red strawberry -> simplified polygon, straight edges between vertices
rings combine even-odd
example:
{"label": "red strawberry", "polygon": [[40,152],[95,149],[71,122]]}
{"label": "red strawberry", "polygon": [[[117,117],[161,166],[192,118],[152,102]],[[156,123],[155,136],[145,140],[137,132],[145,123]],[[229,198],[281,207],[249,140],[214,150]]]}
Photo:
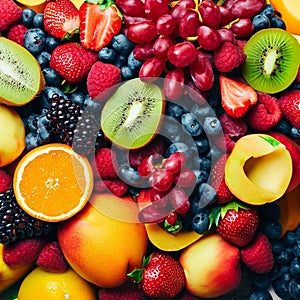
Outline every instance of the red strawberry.
{"label": "red strawberry", "polygon": [[132,299],[137,300],[146,300],[148,299],[141,289],[140,289],[131,281],[129,281],[124,284],[115,288],[99,288],[98,293],[98,297],[99,299],[112,300],[128,300]]}
{"label": "red strawberry", "polygon": [[26,27],[22,24],[16,24],[12,26],[11,26],[8,31],[7,34],[7,38],[13,41],[14,41],[22,46],[24,46],[24,38],[26,31],[27,33],[28,28]]}
{"label": "red strawberry", "polygon": [[74,4],[69,0],[52,0],[48,1],[44,9],[44,24],[45,30],[52,36],[60,39],[66,37],[66,35],[71,35],[78,31],[79,27],[79,14],[78,10]]}
{"label": "red strawberry", "polygon": [[225,154],[219,158],[217,162],[213,165],[211,172],[211,176],[210,181],[211,179],[211,185],[215,190],[217,193],[217,202],[220,203],[226,203],[231,201],[235,198],[228,188],[225,182],[225,169],[226,159],[227,159],[229,155]]}
{"label": "red strawberry", "polygon": [[57,71],[66,81],[72,84],[76,84],[84,80],[87,76],[89,71],[92,66],[98,59],[97,54],[93,52],[86,49],[79,44],[74,42],[71,42],[60,45],[53,50],[50,60],[50,67]]}
{"label": "red strawberry", "polygon": [[37,265],[45,270],[49,272],[62,273],[66,271],[67,271],[67,263],[64,257],[59,244],[58,243],[54,241],[55,242],[48,243],[42,250],[38,257],[37,261]]}
{"label": "red strawberry", "polygon": [[160,252],[154,252],[147,258],[143,260],[143,264],[141,269],[136,269],[127,275],[133,279],[140,284],[141,288],[148,296],[156,298],[173,298],[180,293],[183,289],[185,285],[185,276],[184,271],[178,260],[177,260],[168,254]]}
{"label": "red strawberry", "polygon": [[280,108],[284,117],[294,126],[297,128],[300,128],[300,91],[298,90],[295,90],[284,93],[279,100]]}
{"label": "red strawberry", "polygon": [[233,117],[241,117],[248,111],[249,107],[257,102],[258,98],[256,91],[252,87],[248,85],[234,80],[224,76],[220,75],[220,80],[221,98],[222,106],[229,115]]}
{"label": "red strawberry", "polygon": [[115,89],[117,84],[121,82],[121,72],[118,67],[111,64],[101,62],[97,60],[97,62],[93,64],[87,78],[87,87],[89,95],[95,100],[101,102],[105,101],[112,94]]}
{"label": "red strawberry", "polygon": [[2,193],[9,189],[12,183],[12,176],[3,169],[0,169],[0,193]]}
{"label": "red strawberry", "polygon": [[258,233],[253,242],[246,247],[241,249],[241,256],[242,260],[248,268],[257,273],[266,273],[270,271],[273,267],[274,263],[274,259],[272,251],[272,247],[270,242],[266,235],[262,234],[263,233]]}
{"label": "red strawberry", "polygon": [[113,36],[120,32],[122,22],[120,13],[112,0],[100,1],[102,0],[97,1],[87,0],[81,6],[79,10],[80,22],[80,41],[83,46],[89,49],[93,50],[98,51],[105,46],[112,40]]}
{"label": "red strawberry", "polygon": [[6,264],[12,267],[15,266],[21,265],[35,261],[45,245],[47,243],[45,239],[31,238],[29,238],[24,240],[20,240],[12,244],[6,245],[4,246],[3,253],[3,259]]}
{"label": "red strawberry", "polygon": [[232,201],[221,207],[220,206],[213,208],[212,215],[217,226],[217,232],[226,240],[238,246],[244,246],[250,243],[255,235],[258,227],[258,212],[253,208],[251,208],[239,202],[235,201]]}
{"label": "red strawberry", "polygon": [[22,9],[12,0],[1,0],[0,9],[0,31],[4,31],[8,29],[11,25],[16,24],[22,17]]}

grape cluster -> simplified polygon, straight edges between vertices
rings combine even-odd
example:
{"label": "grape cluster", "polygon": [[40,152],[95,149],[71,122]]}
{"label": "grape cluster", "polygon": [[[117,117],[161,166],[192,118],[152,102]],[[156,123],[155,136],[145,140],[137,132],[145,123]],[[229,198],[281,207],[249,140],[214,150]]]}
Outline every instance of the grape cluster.
{"label": "grape cluster", "polygon": [[164,76],[164,92],[169,99],[176,100],[182,95],[185,82],[190,81],[199,91],[207,91],[212,88],[214,81],[214,51],[220,48],[223,43],[228,42],[237,46],[237,40],[248,38],[254,31],[254,26],[251,19],[262,11],[266,4],[264,0],[235,1],[229,0],[220,6],[211,0],[182,0],[170,5],[168,0],[157,1],[153,0],[128,0],[116,2],[123,14],[128,39],[137,44],[133,52],[136,59],[144,62],[139,72],[139,77],[146,79]]}
{"label": "grape cluster", "polygon": [[[163,156],[158,154],[151,155],[142,160],[142,161],[138,168],[138,173],[141,177],[148,178],[150,188],[148,189],[152,204],[141,210],[139,217],[141,222],[146,223],[158,223],[163,222],[174,229],[173,225],[178,225],[179,220],[177,215],[184,215],[188,212],[190,207],[189,195],[189,188],[194,188],[196,181],[196,177],[194,172],[190,168],[186,167],[186,155],[182,152],[174,152],[167,158],[163,158]],[[179,225],[177,229],[182,229]]]}

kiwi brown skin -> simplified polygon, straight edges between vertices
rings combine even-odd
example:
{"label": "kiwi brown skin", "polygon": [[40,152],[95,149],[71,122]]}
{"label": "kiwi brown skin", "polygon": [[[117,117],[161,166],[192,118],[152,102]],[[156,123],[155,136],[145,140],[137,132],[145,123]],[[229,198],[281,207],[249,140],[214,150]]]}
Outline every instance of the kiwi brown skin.
{"label": "kiwi brown skin", "polygon": [[280,92],[286,89],[294,80],[296,78],[300,61],[300,47],[298,42],[293,35],[281,29],[275,28],[268,28],[259,31],[248,40],[245,46],[244,51],[247,56],[242,68],[242,73],[244,78],[255,90],[271,94]]}
{"label": "kiwi brown skin", "polygon": [[[8,38],[2,37],[0,35],[0,44],[1,42],[2,41],[8,43],[8,47],[11,43],[13,49],[23,49],[20,51],[24,51],[28,52],[28,55],[33,57],[32,58],[36,61],[36,63],[35,67],[37,67],[39,72],[38,71],[36,80],[39,81],[39,87],[36,92],[36,93],[32,95],[33,96],[21,102],[15,102],[7,98],[1,97],[0,95],[0,103],[5,104],[9,106],[21,106],[25,105],[31,101],[44,89],[46,84],[44,76],[40,67],[40,66],[37,61],[28,50],[21,46],[15,42],[7,39]],[[11,92],[14,93],[13,89]],[[1,86],[1,82],[0,80],[0,84]]]}

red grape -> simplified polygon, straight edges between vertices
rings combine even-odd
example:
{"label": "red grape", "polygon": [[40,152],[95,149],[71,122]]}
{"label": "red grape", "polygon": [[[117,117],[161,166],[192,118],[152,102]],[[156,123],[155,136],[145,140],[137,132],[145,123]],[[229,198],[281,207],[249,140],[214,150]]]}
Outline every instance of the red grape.
{"label": "red grape", "polygon": [[180,171],[186,163],[186,155],[182,152],[174,152],[167,158],[164,164],[164,168],[168,171],[174,174]]}
{"label": "red grape", "polygon": [[165,216],[169,213],[166,209],[162,208],[157,208],[152,204],[145,207],[139,212],[138,216],[141,223],[159,223],[163,221],[164,221]]}
{"label": "red grape", "polygon": [[157,58],[155,57],[151,57],[153,58],[150,58],[145,61],[140,69],[139,73],[139,77],[144,80],[150,80],[148,81],[154,80],[159,77],[162,73],[164,69],[165,65],[165,61]]}
{"label": "red grape", "polygon": [[154,51],[153,47],[154,43],[151,41],[152,42],[143,43],[136,45],[133,51],[133,52],[135,59],[143,61],[148,59],[149,58],[154,56]]}
{"label": "red grape", "polygon": [[199,6],[199,11],[203,21],[202,23],[209,27],[215,28],[215,29],[219,27],[221,23],[221,13],[218,6],[212,1],[210,0],[204,0]]}
{"label": "red grape", "polygon": [[161,16],[169,13],[169,1],[167,0],[145,0],[145,4],[144,4],[146,16],[155,21]]}
{"label": "red grape", "polygon": [[232,31],[226,28],[220,28],[222,29],[218,29],[217,31],[219,34],[221,41],[221,43],[223,43],[227,41],[228,42],[233,43],[231,44],[236,44],[236,39]]}
{"label": "red grape", "polygon": [[201,51],[197,51],[197,57],[189,67],[190,73],[193,80],[196,86],[197,87],[201,90],[207,91],[208,90],[212,87],[214,80],[214,76],[212,66],[210,61],[206,55]]}
{"label": "red grape", "polygon": [[135,43],[145,43],[154,40],[157,36],[156,30],[156,26],[155,22],[149,21],[145,21],[145,22],[132,25],[128,27],[127,34],[128,39]]}
{"label": "red grape", "polygon": [[258,14],[262,11],[266,4],[266,0],[244,0],[242,1],[235,1],[231,8],[231,11],[234,17],[239,18],[251,18]]}
{"label": "red grape", "polygon": [[232,14],[231,10],[228,9],[224,6],[220,5],[219,8],[221,15],[221,24],[219,25],[223,26],[229,24],[232,20],[233,22],[234,16]]}
{"label": "red grape", "polygon": [[141,17],[145,16],[144,5],[144,3],[140,0],[116,0],[116,4],[121,10],[123,15],[124,14],[125,14],[129,16],[137,17]]}
{"label": "red grape", "polygon": [[174,45],[169,48],[168,53],[168,58],[172,65],[179,68],[185,67],[189,65],[193,62],[196,57],[196,51],[197,53],[195,46],[190,42],[182,42]]}
{"label": "red grape", "polygon": [[178,218],[177,213],[174,211],[170,212],[165,218],[165,219],[170,225],[174,225],[176,222]]}
{"label": "red grape", "polygon": [[154,206],[158,208],[162,208],[167,206],[168,204],[168,195],[167,197],[168,191],[163,192],[157,191],[157,190],[153,188],[149,188],[150,196],[151,201]]}
{"label": "red grape", "polygon": [[171,34],[175,28],[176,23],[174,18],[169,14],[165,14],[161,16],[157,19],[156,25],[157,34],[166,36]]}
{"label": "red grape", "polygon": [[164,169],[157,169],[156,171],[151,174],[149,178],[149,182],[152,187],[158,191],[163,192],[169,190],[172,185],[173,181],[173,174]]}
{"label": "red grape", "polygon": [[194,186],[194,185],[196,182],[196,178],[195,174],[192,170],[188,168],[184,168],[183,170],[174,176],[174,181],[178,187],[182,187],[184,188]]}
{"label": "red grape", "polygon": [[210,27],[203,25],[199,27],[197,31],[198,39],[199,46],[206,50],[214,50],[218,48],[221,44],[221,39],[219,35],[218,31]]}
{"label": "red grape", "polygon": [[138,171],[139,175],[143,177],[147,177],[156,170],[155,165],[161,162],[162,160],[162,156],[158,154],[153,154],[143,159],[138,167]]}
{"label": "red grape", "polygon": [[184,72],[183,68],[177,68],[168,72],[165,77],[164,82],[164,88],[163,86],[164,92],[166,97],[172,100],[176,100],[179,99],[183,92],[184,88]]}
{"label": "red grape", "polygon": [[206,97],[207,99],[207,96],[204,91],[203,91],[196,87],[196,86],[193,81],[194,80],[189,79],[186,83],[186,91],[193,101],[201,105],[206,104],[207,102]]}
{"label": "red grape", "polygon": [[156,39],[156,40],[154,43],[153,48],[155,57],[159,58],[160,59],[167,59],[167,54],[170,47],[174,44],[171,38],[167,36],[163,36]]}
{"label": "red grape", "polygon": [[170,191],[169,195],[169,199],[170,203],[177,213],[184,214],[188,212],[190,205],[189,199],[187,195],[183,189],[179,188],[174,188]]}
{"label": "red grape", "polygon": [[189,37],[192,37],[197,36],[197,29],[200,25],[199,16],[197,12],[190,10],[186,12],[180,20],[179,23],[179,33],[181,37],[185,39]]}
{"label": "red grape", "polygon": [[246,18],[242,18],[244,19],[240,19],[236,22],[232,24],[231,29],[234,34],[239,38],[243,38],[248,36],[254,31],[254,27],[250,19]]}
{"label": "red grape", "polygon": [[175,6],[171,9],[171,14],[174,18],[174,19],[178,20],[182,18],[185,13],[186,13],[188,9],[193,9],[195,8],[195,4],[194,0],[180,0],[182,1],[178,1]]}
{"label": "red grape", "polygon": [[151,20],[145,17],[136,17],[130,16],[123,14],[123,20],[125,25],[128,26],[146,22],[151,21]]}

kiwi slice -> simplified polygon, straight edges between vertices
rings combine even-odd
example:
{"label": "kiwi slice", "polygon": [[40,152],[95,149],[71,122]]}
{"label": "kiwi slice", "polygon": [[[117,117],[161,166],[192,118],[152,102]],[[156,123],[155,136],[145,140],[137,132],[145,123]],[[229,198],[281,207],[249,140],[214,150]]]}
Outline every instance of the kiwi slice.
{"label": "kiwi slice", "polygon": [[118,87],[112,96],[108,99],[103,108],[101,115],[101,127],[104,133],[114,144],[127,149],[135,149],[143,146],[150,142],[157,132],[164,109],[164,101],[162,92],[159,86],[150,82],[142,82],[139,78],[135,78],[124,83]]}
{"label": "kiwi slice", "polygon": [[0,37],[0,102],[9,105],[20,106],[30,102],[45,85],[44,79],[39,64],[35,58],[27,49],[16,43],[4,37]]}
{"label": "kiwi slice", "polygon": [[242,73],[245,79],[255,90],[271,94],[279,92],[285,89],[293,82],[296,77],[300,60],[300,47],[297,41],[293,35],[281,29],[270,28],[261,30],[254,34],[247,42],[245,46],[244,51],[247,56],[242,68]]}

